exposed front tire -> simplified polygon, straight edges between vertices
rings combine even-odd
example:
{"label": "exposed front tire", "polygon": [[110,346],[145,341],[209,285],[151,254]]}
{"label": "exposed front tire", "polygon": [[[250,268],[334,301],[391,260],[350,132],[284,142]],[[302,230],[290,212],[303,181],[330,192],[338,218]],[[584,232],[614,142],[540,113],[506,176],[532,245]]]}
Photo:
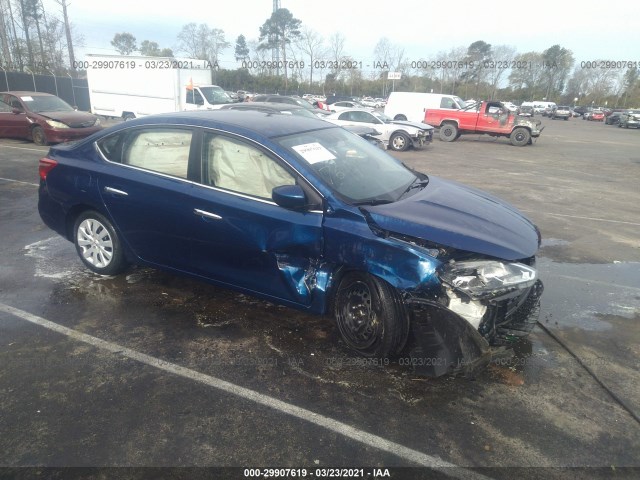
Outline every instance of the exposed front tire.
{"label": "exposed front tire", "polygon": [[114,275],[121,272],[126,266],[124,255],[120,240],[111,222],[104,216],[94,211],[87,211],[78,216],[74,225],[74,242],[78,254],[83,263],[93,272],[103,275]]}
{"label": "exposed front tire", "polygon": [[512,145],[517,146],[524,146],[528,144],[531,139],[531,135],[529,131],[525,128],[521,127],[516,127],[512,132],[510,138]]}
{"label": "exposed front tire", "polygon": [[451,142],[459,138],[458,129],[456,125],[450,123],[443,125],[440,129],[440,138],[442,141]]}
{"label": "exposed front tire", "polygon": [[409,329],[409,318],[395,289],[385,281],[365,273],[357,272],[350,272],[343,277],[336,292],[333,304],[333,313],[343,339],[349,348],[366,357],[375,357],[384,358],[396,354],[403,348],[406,341]]}
{"label": "exposed front tire", "polygon": [[35,145],[44,146],[48,145],[48,141],[46,137],[46,135],[43,128],[39,126],[35,126],[32,130],[32,139]]}
{"label": "exposed front tire", "polygon": [[405,134],[401,132],[397,132],[392,134],[389,140],[389,148],[395,151],[404,151],[408,149],[411,144],[410,138]]}

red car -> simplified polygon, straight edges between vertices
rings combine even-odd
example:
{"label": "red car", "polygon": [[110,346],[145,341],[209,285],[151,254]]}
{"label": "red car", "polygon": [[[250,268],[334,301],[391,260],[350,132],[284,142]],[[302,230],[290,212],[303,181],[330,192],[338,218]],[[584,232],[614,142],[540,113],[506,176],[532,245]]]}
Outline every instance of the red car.
{"label": "red car", "polygon": [[592,114],[586,119],[593,121],[604,121],[605,117],[605,115],[603,111],[594,111],[590,113]]}
{"label": "red car", "polygon": [[99,118],[92,114],[76,110],[57,96],[40,92],[12,91],[0,93],[0,137],[32,139],[36,145],[46,145],[50,143],[57,143],[80,139],[90,135],[102,129]]}

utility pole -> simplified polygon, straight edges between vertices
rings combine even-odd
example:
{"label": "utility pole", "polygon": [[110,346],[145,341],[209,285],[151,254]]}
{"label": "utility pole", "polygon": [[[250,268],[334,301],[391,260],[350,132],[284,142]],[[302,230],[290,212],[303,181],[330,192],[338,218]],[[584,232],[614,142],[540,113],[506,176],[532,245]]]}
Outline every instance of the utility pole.
{"label": "utility pole", "polygon": [[[279,37],[276,33],[275,38],[271,39],[273,45],[276,45],[272,49],[272,62],[276,67],[276,75],[279,76],[279,70],[280,72],[279,63]],[[273,13],[276,13],[279,8],[280,10],[280,0],[273,0]]]}
{"label": "utility pole", "polygon": [[55,0],[62,7],[64,26],[65,24],[65,29],[68,51],[69,56],[70,68],[73,71],[75,71],[75,58],[72,40],[71,31],[70,25],[67,12],[67,0]]}

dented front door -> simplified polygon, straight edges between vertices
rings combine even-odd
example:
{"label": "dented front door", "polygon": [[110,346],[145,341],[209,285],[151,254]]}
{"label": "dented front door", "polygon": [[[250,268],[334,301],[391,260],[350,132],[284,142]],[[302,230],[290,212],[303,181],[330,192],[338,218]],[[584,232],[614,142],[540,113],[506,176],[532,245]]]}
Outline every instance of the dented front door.
{"label": "dented front door", "polygon": [[191,234],[191,261],[193,273],[261,294],[304,305],[311,303],[317,265],[322,253],[322,225],[323,215],[321,211],[293,211],[277,205],[270,198],[273,187],[292,184],[300,181],[294,172],[287,168],[279,159],[247,140],[206,132],[203,136],[202,161],[202,184],[194,185],[191,209],[192,223]]}
{"label": "dented front door", "polygon": [[191,251],[193,270],[199,275],[267,295],[305,305],[310,305],[315,272],[316,259],[320,258],[322,245],[322,213],[289,211],[277,205],[232,194],[196,186],[193,206],[196,225]]}

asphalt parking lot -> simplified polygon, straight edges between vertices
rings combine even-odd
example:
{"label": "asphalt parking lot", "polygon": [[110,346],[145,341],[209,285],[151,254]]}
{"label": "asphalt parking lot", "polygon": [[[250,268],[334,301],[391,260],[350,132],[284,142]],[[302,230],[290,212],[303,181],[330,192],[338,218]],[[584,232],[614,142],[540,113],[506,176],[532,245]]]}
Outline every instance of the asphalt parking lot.
{"label": "asphalt parking lot", "polygon": [[[449,144],[438,140],[423,150],[393,154],[411,167],[487,190],[513,203],[536,222],[544,236],[538,264],[545,287],[539,325],[510,360],[500,359],[475,378],[423,378],[400,364],[381,366],[363,364],[346,350],[331,319],[315,317],[226,290],[154,270],[134,267],[119,277],[97,277],[83,267],[72,245],[45,227],[37,214],[37,163],[47,149],[22,141],[0,140],[0,467],[308,467],[420,467],[412,471],[391,470],[392,479],[435,473],[467,479],[479,475],[497,478],[519,478],[637,477],[640,464],[640,230],[640,132],[580,120],[560,121],[542,120],[546,129],[532,147],[512,147],[506,139],[469,135]],[[104,478],[93,470],[82,478]]]}

